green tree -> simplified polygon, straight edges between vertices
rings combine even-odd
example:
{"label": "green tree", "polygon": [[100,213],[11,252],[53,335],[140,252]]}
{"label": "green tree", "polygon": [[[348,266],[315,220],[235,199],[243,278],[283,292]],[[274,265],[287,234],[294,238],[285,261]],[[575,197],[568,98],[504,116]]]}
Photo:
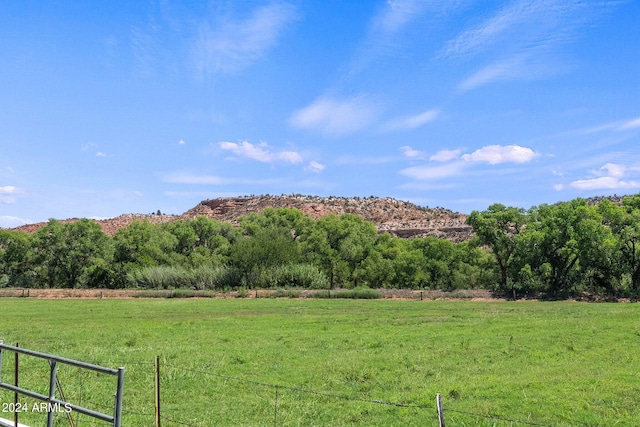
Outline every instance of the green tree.
{"label": "green tree", "polygon": [[270,228],[283,229],[289,230],[294,240],[303,234],[307,233],[313,221],[309,216],[304,215],[298,209],[280,208],[266,208],[260,213],[253,213],[239,217],[239,224],[244,234],[253,235],[261,230]]}
{"label": "green tree", "polygon": [[[607,270],[611,264],[611,254],[612,240],[608,231],[602,222],[602,218],[593,206],[589,206],[583,198],[552,205],[544,205],[530,210],[530,219],[523,234],[523,245],[518,249],[522,252],[518,254],[547,285],[547,290],[553,294],[565,294],[575,290],[580,285],[587,285],[589,278],[599,280],[607,276]],[[612,287],[607,282],[606,287]]]}
{"label": "green tree", "polygon": [[249,287],[254,287],[260,277],[267,269],[288,264],[296,264],[299,260],[299,250],[289,230],[285,228],[267,228],[255,230],[255,235],[242,237],[234,243],[231,248],[230,261],[232,266],[240,270],[244,278],[245,285]]}
{"label": "green tree", "polygon": [[623,206],[619,206],[607,200],[602,201],[598,206],[598,211],[602,214],[605,224],[609,226],[612,232],[617,239],[617,250],[619,254],[617,260],[622,274],[626,274],[630,278],[631,286],[631,293],[636,300],[640,295],[640,195],[623,198]]}
{"label": "green tree", "polygon": [[517,241],[518,237],[526,225],[526,216],[524,210],[520,208],[511,207],[507,207],[501,204],[493,204],[484,212],[474,211],[467,217],[467,223],[472,227],[479,245],[483,245],[488,246],[495,258],[500,272],[500,285],[503,290],[508,289],[510,260],[517,246]]}
{"label": "green tree", "polygon": [[127,273],[136,269],[161,265],[171,265],[178,239],[174,235],[157,225],[152,224],[146,221],[134,221],[128,227],[120,229],[116,232],[113,238],[114,248],[114,262],[117,264],[119,272],[119,286],[124,286]]}
{"label": "green tree", "polygon": [[365,221],[360,217],[352,214],[344,214],[339,216],[331,214],[323,217],[313,223],[310,231],[300,236],[302,253],[306,260],[313,263],[323,270],[329,279],[331,288],[337,285],[346,286],[355,286],[362,277],[354,273],[375,248],[374,247],[377,235],[377,230],[373,224]]}
{"label": "green tree", "polygon": [[35,261],[39,267],[39,275],[42,283],[45,287],[52,288],[58,287],[67,288],[83,287],[87,285],[88,272],[94,263],[110,260],[111,252],[110,241],[96,222],[88,219],[83,219],[70,223],[65,223],[55,220],[50,220],[48,224],[37,231],[33,238]]}
{"label": "green tree", "polygon": [[4,286],[11,287],[28,287],[32,286],[35,278],[30,255],[31,243],[31,235],[20,231],[0,229],[0,287]]}

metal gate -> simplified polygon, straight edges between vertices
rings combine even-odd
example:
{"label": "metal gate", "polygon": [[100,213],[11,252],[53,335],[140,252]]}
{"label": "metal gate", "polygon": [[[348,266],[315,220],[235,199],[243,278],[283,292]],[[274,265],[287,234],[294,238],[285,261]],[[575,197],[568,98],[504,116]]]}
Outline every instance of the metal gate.
{"label": "metal gate", "polygon": [[[53,427],[55,413],[54,408],[64,407],[85,415],[108,422],[114,427],[122,427],[122,413],[124,368],[113,369],[39,352],[5,344],[0,339],[0,387],[47,403],[47,427]],[[59,399],[55,395],[57,379],[57,367],[59,363],[86,369],[117,377],[117,389],[115,393],[114,411],[112,415],[106,414]],[[48,360],[50,365],[49,386],[48,396],[2,381],[3,352],[7,351],[14,352],[17,361],[20,354]],[[16,421],[14,417],[14,423],[7,425],[0,421],[0,427],[13,427]],[[15,372],[18,373],[18,366],[16,362]]]}

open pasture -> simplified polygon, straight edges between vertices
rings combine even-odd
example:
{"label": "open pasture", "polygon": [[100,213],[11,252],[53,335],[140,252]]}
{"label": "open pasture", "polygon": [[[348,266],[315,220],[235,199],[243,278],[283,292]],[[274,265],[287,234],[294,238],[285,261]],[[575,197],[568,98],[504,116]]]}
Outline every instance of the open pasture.
{"label": "open pasture", "polygon": [[[124,426],[153,426],[154,400],[154,358],[159,355],[161,363],[163,425],[277,425],[281,426],[340,425],[436,425],[435,393],[442,393],[448,426],[517,426],[522,424],[468,414],[464,412],[552,426],[636,426],[640,417],[640,304],[594,304],[570,302],[439,301],[268,299],[149,299],[97,300],[0,298],[0,337],[5,343],[114,368],[125,366]],[[115,382],[70,368],[60,370],[61,384],[67,398],[108,412]],[[20,382],[42,391],[48,386],[47,367],[21,356]],[[20,414],[20,421],[33,426],[45,425],[46,416],[30,411]],[[3,380],[13,379],[13,354],[5,353]],[[13,394],[0,390],[0,402],[13,402]],[[78,425],[105,425],[80,416]],[[64,414],[57,415],[56,425],[69,425]],[[374,403],[370,400],[411,405],[404,407]],[[28,406],[34,401],[21,398]]]}

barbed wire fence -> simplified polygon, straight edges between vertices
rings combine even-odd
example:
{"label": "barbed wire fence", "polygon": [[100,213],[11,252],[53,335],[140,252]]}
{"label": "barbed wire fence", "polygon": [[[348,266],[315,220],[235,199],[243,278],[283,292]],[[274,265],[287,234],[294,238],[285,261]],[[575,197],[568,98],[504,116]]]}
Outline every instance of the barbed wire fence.
{"label": "barbed wire fence", "polygon": [[[375,424],[413,426],[446,426],[464,425],[555,427],[541,422],[457,409],[453,400],[442,405],[441,396],[420,397],[417,403],[410,403],[370,398],[360,392],[349,393],[337,393],[294,385],[280,384],[220,373],[215,366],[190,367],[168,363],[165,359],[156,356],[155,361],[109,361],[95,362],[106,366],[115,364],[125,368],[124,406],[122,412],[124,426],[184,427],[233,426],[239,425],[252,426],[329,425],[370,425]],[[102,385],[96,385],[91,374],[70,370],[61,372],[61,385],[67,397],[82,404],[104,411],[111,409],[108,399],[99,398]],[[105,426],[103,422],[73,412],[73,421],[66,416],[56,416],[56,426]]]}
{"label": "barbed wire fence", "polygon": [[[354,413],[349,422],[353,425],[370,425],[366,417],[374,417],[390,410],[401,410],[404,412],[388,414],[386,419],[395,420],[393,425],[438,425],[441,414],[443,422],[439,425],[443,426],[446,417],[453,426],[461,417],[480,426],[480,420],[486,420],[492,426],[508,425],[515,426],[555,427],[545,423],[456,409],[449,404],[445,404],[440,415],[435,395],[432,403],[408,403],[335,393],[291,385],[271,383],[245,377],[222,374],[209,366],[193,368],[162,362],[158,356],[154,362],[137,362],[133,364],[122,364],[128,368],[144,368],[145,373],[139,372],[135,376],[153,386],[153,393],[145,393],[147,405],[125,406],[123,416],[128,425],[138,425],[204,427],[214,425],[256,425],[263,426],[310,425],[334,425],[331,416],[339,406],[338,401],[353,403],[360,407],[346,410]],[[362,404],[375,407],[375,411],[368,408],[362,409]],[[318,409],[319,405],[330,409],[326,410]],[[188,387],[184,384],[188,382],[194,383]],[[148,403],[154,401],[154,409]]]}

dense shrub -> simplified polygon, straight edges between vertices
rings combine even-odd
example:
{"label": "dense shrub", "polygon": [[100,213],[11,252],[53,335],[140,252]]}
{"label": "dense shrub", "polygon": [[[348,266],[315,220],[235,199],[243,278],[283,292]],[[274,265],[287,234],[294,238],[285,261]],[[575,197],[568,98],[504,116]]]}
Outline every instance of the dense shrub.
{"label": "dense shrub", "polygon": [[316,267],[310,264],[289,264],[264,269],[259,276],[257,285],[261,288],[287,288],[292,287],[310,289],[323,289],[329,287],[329,281],[325,274]]}

